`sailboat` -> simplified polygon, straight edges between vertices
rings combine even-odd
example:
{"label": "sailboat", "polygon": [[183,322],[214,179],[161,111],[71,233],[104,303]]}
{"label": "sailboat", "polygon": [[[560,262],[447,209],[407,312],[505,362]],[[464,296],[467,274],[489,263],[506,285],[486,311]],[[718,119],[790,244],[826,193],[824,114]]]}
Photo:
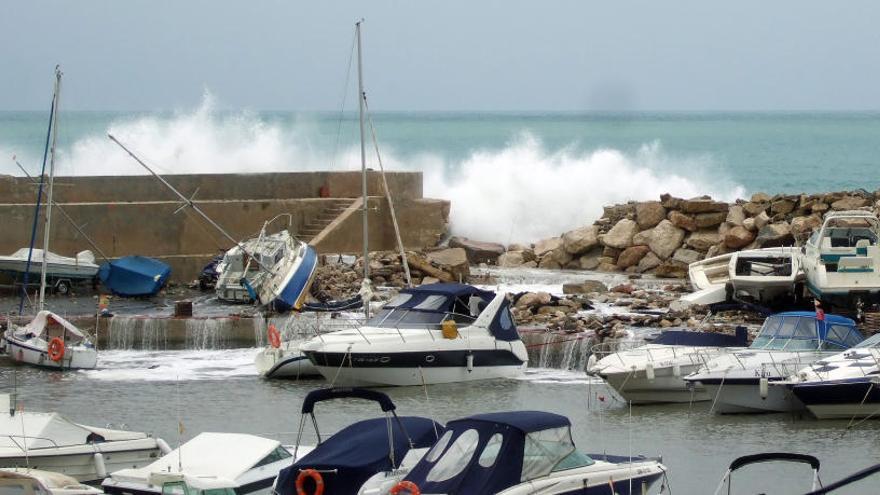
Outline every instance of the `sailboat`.
{"label": "sailboat", "polygon": [[[97,366],[97,351],[87,334],[57,314],[44,309],[47,278],[48,256],[41,258],[41,279],[38,304],[38,313],[30,323],[20,326],[11,323],[3,335],[3,339],[7,353],[15,361],[40,367],[63,370],[70,369],[91,369]],[[49,176],[42,253],[48,253],[51,230],[51,218],[53,199],[54,169],[57,134],[57,117],[62,73],[57,66],[50,122],[51,144],[49,151]]]}

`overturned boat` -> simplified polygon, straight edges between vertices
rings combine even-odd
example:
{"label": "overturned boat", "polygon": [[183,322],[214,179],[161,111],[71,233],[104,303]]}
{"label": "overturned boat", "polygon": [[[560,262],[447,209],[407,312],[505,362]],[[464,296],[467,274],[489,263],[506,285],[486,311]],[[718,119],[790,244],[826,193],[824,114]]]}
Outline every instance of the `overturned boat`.
{"label": "overturned boat", "polygon": [[125,297],[139,297],[152,296],[159,292],[166,283],[171,273],[171,267],[157,259],[141,256],[128,256],[110,261],[101,265],[98,275],[104,286],[111,290],[114,294]]}

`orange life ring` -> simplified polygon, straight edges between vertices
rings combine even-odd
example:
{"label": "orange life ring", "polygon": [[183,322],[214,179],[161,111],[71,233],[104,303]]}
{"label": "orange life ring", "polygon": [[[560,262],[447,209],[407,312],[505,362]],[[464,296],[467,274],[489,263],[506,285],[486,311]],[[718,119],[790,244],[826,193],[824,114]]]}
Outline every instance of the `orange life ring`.
{"label": "orange life ring", "polygon": [[316,487],[313,495],[322,495],[324,491],[324,484],[322,476],[319,472],[313,469],[305,469],[300,472],[296,480],[295,484],[297,495],[307,495],[304,485],[307,478],[311,478],[314,482]]}
{"label": "orange life ring", "polygon": [[281,338],[280,333],[274,325],[275,324],[270,324],[267,331],[269,343],[274,348],[279,348],[281,344]]}
{"label": "orange life ring", "polygon": [[48,347],[48,355],[51,360],[55,362],[59,362],[63,359],[65,352],[65,348],[64,341],[59,337],[55,337],[50,340]]}
{"label": "orange life ring", "polygon": [[400,494],[403,490],[407,491],[409,495],[420,495],[420,490],[417,485],[413,482],[406,480],[402,480],[395,485],[389,492],[390,495],[396,495]]}

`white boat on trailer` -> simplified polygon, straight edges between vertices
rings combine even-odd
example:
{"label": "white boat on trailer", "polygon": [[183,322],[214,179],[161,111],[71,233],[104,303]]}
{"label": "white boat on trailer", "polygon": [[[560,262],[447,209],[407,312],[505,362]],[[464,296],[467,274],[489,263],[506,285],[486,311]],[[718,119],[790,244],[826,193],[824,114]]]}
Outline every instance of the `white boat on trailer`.
{"label": "white boat on trailer", "polygon": [[599,376],[627,401],[636,404],[687,402],[705,401],[711,398],[702,385],[686,382],[684,377],[698,370],[707,362],[723,354],[744,349],[748,343],[748,334],[745,327],[737,327],[735,336],[711,332],[699,332],[684,330],[667,330],[640,346],[611,353],[595,361],[596,348],[588,364],[587,374]]}
{"label": "white boat on trailer", "polygon": [[42,310],[27,325],[18,326],[9,321],[8,328],[2,336],[7,356],[17,363],[27,364],[48,369],[62,370],[93,369],[97,363],[97,350],[87,334],[65,319],[47,310]]}
{"label": "white boat on trailer", "polygon": [[[71,257],[63,256],[50,252],[46,255],[47,269],[47,276],[56,279],[68,279],[72,280],[87,279],[94,279],[97,274],[99,267],[95,262],[95,256],[90,250],[84,250]],[[39,275],[43,259],[43,249],[22,248],[7,256],[0,256],[0,272],[5,272],[17,274],[28,272],[33,275]],[[28,269],[28,258],[32,266]]]}
{"label": "white boat on trailer", "polygon": [[80,482],[99,482],[111,472],[120,469],[146,465],[154,461],[161,455],[170,451],[166,443],[141,432],[108,429],[77,424],[56,413],[17,411],[15,404],[11,403],[9,395],[3,394],[0,398],[0,466],[38,469],[59,473],[73,478]]}
{"label": "white boat on trailer", "polygon": [[785,387],[769,386],[770,382],[781,381],[812,363],[830,357],[859,343],[864,339],[851,319],[831,314],[821,316],[825,319],[819,319],[816,313],[799,311],[779,313],[767,318],[758,335],[749,348],[723,355],[706,363],[702,369],[686,377],[686,381],[703,384],[711,398],[713,411],[717,413],[791,412],[805,409],[804,405]]}
{"label": "white boat on trailer", "polygon": [[528,354],[516,328],[506,294],[497,294],[464,284],[452,283],[438,283],[402,290],[362,327],[319,335],[299,346],[326,380],[337,386],[410,386],[428,384],[461,382],[518,376],[527,366]]}

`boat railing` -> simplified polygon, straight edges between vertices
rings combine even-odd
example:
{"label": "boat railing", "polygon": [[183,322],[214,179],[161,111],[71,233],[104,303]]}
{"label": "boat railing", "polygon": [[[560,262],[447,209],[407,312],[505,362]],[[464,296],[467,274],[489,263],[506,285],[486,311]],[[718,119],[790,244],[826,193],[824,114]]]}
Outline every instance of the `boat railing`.
{"label": "boat railing", "polygon": [[25,443],[30,440],[37,440],[49,442],[53,447],[60,447],[54,440],[44,437],[39,437],[23,435],[0,435],[0,438],[7,438],[16,447],[23,453],[33,449],[19,443],[18,439],[22,440]]}
{"label": "boat railing", "polygon": [[633,364],[624,361],[622,352],[626,352],[630,356],[644,355],[646,363],[667,363],[671,366],[675,364],[699,366],[705,365],[709,360],[716,357],[720,348],[716,347],[688,347],[668,346],[661,348],[650,348],[644,341],[632,340],[624,340],[615,342],[605,342],[594,345],[590,350],[599,358],[609,355],[615,355],[623,367]]}

